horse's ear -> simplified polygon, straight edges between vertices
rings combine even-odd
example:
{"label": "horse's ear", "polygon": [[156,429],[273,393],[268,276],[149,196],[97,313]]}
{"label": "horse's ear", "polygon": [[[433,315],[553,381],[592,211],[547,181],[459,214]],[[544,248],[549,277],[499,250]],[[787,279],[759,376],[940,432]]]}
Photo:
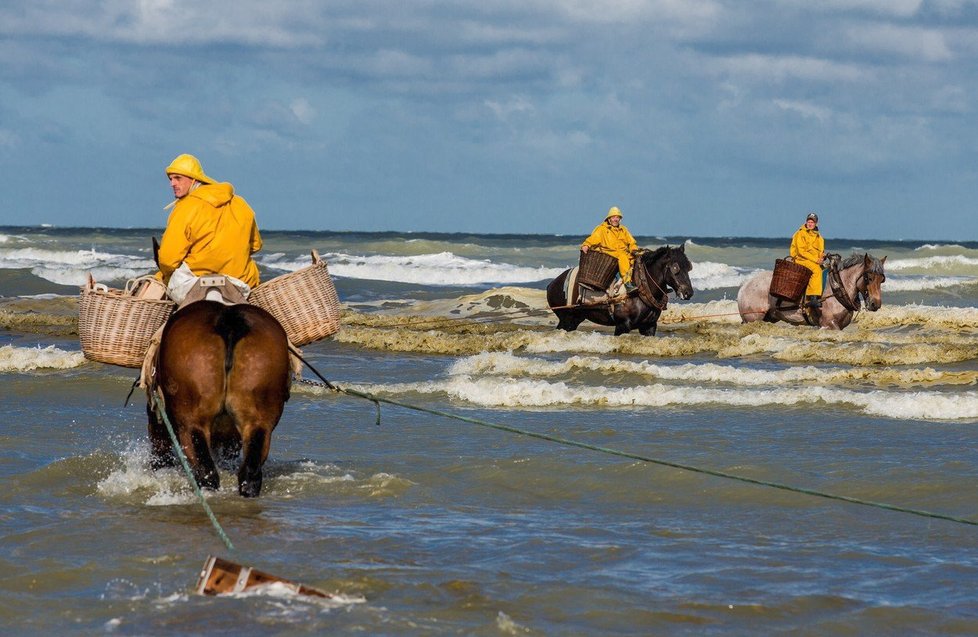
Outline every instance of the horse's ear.
{"label": "horse's ear", "polygon": [[154,261],[159,268],[159,260],[158,255],[160,246],[155,236],[152,237],[153,257]]}
{"label": "horse's ear", "polygon": [[881,264],[885,264],[885,262],[887,258],[886,254],[881,260]]}

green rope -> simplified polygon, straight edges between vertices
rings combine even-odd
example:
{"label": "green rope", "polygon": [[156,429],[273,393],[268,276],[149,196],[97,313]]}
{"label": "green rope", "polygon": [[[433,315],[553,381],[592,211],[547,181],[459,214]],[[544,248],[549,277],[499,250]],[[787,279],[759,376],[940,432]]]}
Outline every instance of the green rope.
{"label": "green rope", "polygon": [[[610,455],[683,470],[750,484],[860,505],[974,526],[978,526],[978,521],[974,520],[899,506],[768,481],[756,479],[720,471],[659,459],[559,437],[525,430],[514,427],[409,404],[338,386],[323,379],[333,391],[370,400],[377,405],[379,422],[379,404],[384,403],[416,411],[461,421],[480,426],[568,446],[594,451]],[[322,379],[318,372],[313,369],[314,373]]]}
{"label": "green rope", "polygon": [[217,534],[228,549],[233,551],[234,547],[231,541],[224,531],[213,512],[206,501],[189,465],[188,461],[176,436],[173,428],[168,418],[164,407],[156,391],[151,391],[151,395],[157,412],[162,418],[174,447],[190,483]]}

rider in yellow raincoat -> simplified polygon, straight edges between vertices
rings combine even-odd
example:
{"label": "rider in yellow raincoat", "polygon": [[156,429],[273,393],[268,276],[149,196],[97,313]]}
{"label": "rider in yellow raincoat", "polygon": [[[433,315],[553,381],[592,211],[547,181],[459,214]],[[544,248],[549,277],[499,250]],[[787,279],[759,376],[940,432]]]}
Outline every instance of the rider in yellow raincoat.
{"label": "rider in yellow raincoat", "polygon": [[623,283],[627,286],[631,286],[631,266],[632,252],[637,249],[637,243],[625,226],[620,224],[622,216],[620,209],[614,205],[609,210],[603,223],[597,226],[581,246],[581,251],[586,253],[589,249],[593,248],[616,258],[619,264],[619,270]]}
{"label": "rider in yellow raincoat", "polygon": [[156,276],[167,284],[174,271],[184,263],[196,275],[221,274],[233,277],[253,288],[259,284],[259,270],[251,255],[261,249],[262,242],[253,211],[244,199],[234,194],[233,186],[229,183],[217,183],[203,172],[200,162],[193,155],[181,154],[165,169],[176,198],[160,243],[158,256],[160,271]]}
{"label": "rider in yellow raincoat", "polygon": [[823,288],[822,269],[821,265],[825,256],[825,247],[824,240],[818,229],[818,215],[813,212],[808,214],[804,225],[793,235],[790,247],[790,255],[796,263],[809,269],[812,273],[806,289],[806,304],[812,307],[819,307]]}

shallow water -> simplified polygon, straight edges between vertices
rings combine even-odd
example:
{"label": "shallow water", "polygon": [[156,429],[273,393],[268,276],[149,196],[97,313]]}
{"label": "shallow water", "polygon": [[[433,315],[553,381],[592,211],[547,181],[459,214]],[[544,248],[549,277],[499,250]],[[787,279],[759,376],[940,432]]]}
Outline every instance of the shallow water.
{"label": "shallow water", "polygon": [[[378,427],[373,403],[297,384],[274,437],[261,498],[239,498],[232,468],[223,469],[221,490],[206,496],[235,550],[225,548],[180,472],[149,470],[143,396],[122,407],[136,371],[82,360],[73,328],[73,291],[21,267],[0,270],[0,412],[5,416],[0,436],[0,565],[0,622],[10,634],[477,634],[978,634],[978,527],[785,491],[574,447],[386,404]],[[333,382],[387,399],[629,454],[900,507],[977,520],[975,427],[978,417],[974,339],[978,321],[971,248],[895,246],[923,272],[931,254],[957,253],[928,289],[887,291],[916,280],[888,270],[883,309],[838,334],[779,325],[741,325],[733,315],[735,287],[710,288],[687,303],[672,303],[655,338],[614,337],[605,328],[558,334],[541,306],[545,281],[470,283],[471,271],[444,286],[336,277],[346,312],[338,336],[303,348],[307,358]],[[342,245],[346,255],[398,257],[446,252],[492,263],[481,272],[555,267],[572,239],[367,236],[359,246]],[[210,553],[334,593],[332,601],[303,598],[276,590],[208,598],[191,593],[199,571]],[[43,238],[46,258],[92,242],[124,271],[138,255],[136,230]],[[691,259],[751,271],[777,250],[763,240],[699,248],[693,240]],[[334,237],[283,233],[266,241],[296,264],[310,239],[326,254]],[[26,276],[43,295],[26,299],[10,289]],[[23,242],[43,243],[30,232],[17,231]],[[939,288],[947,276],[964,282]]]}

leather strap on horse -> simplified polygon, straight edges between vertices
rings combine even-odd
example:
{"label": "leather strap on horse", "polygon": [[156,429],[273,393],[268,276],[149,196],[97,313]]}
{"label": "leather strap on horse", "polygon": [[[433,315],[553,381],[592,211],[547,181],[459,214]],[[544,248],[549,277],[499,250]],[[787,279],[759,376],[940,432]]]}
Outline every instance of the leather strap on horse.
{"label": "leather strap on horse", "polygon": [[850,297],[841,279],[841,271],[839,267],[839,263],[840,255],[836,254],[828,255],[831,259],[831,265],[829,269],[829,281],[833,296],[837,299],[844,308],[851,312],[856,313],[860,311],[860,305],[858,291],[857,292],[855,301]]}
{"label": "leather strap on horse", "polygon": [[[634,259],[633,271],[639,272],[639,268],[641,268],[641,280],[637,282],[637,289],[639,298],[645,303],[660,310],[660,312],[665,310],[668,304],[669,295],[649,273],[644,261],[639,256]],[[644,282],[649,281],[663,294],[663,299],[660,306],[653,293]]]}

